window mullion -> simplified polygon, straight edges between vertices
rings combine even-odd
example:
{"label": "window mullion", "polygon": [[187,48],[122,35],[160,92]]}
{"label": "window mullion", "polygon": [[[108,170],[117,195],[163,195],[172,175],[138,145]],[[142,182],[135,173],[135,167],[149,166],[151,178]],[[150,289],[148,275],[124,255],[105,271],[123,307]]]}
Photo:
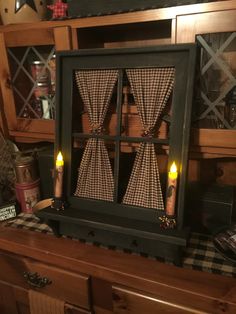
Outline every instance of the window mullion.
{"label": "window mullion", "polygon": [[123,80],[123,69],[119,70],[118,80],[117,91],[117,106],[116,110],[117,116],[116,135],[115,146],[115,150],[114,171],[114,202],[118,202],[119,181],[120,153],[120,145],[121,147],[120,140],[122,124],[122,100]]}

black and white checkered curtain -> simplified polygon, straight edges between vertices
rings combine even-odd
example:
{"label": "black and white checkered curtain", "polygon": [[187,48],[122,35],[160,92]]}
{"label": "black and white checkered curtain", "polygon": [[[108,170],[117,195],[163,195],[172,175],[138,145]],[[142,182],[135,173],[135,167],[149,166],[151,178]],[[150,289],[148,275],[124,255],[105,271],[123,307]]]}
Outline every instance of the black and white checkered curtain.
{"label": "black and white checkered curtain", "polygon": [[[78,177],[75,195],[81,197],[111,201],[113,200],[114,184],[112,170],[108,154],[108,152],[103,139],[95,138],[90,138],[87,143],[78,172]],[[91,130],[94,134],[102,134],[103,126],[112,93],[117,80],[118,74],[118,70],[79,70],[75,72],[77,84],[80,94],[88,113]]]}
{"label": "black and white checkered curtain", "polygon": [[[172,90],[174,82],[174,68],[147,68],[145,69],[130,69],[126,71],[137,106],[143,129],[143,136],[152,137],[156,123],[164,108],[168,100]],[[155,148],[153,143],[143,143],[140,144],[135,160],[132,171],[124,198],[123,199],[123,203],[143,207],[164,210],[164,206],[159,174],[157,159]]]}

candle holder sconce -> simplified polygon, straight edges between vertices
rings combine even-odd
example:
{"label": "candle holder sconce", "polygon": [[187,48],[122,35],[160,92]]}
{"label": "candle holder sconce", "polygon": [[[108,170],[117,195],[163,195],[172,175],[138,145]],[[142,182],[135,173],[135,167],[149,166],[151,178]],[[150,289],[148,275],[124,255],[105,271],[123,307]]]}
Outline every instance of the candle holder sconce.
{"label": "candle holder sconce", "polygon": [[176,220],[175,216],[174,215],[172,216],[162,215],[164,216],[159,217],[159,219],[161,223],[160,222],[160,227],[163,229],[172,229],[176,228],[177,223]]}
{"label": "candle holder sconce", "polygon": [[53,197],[55,198],[52,198],[51,208],[54,209],[56,209],[58,211],[64,210],[66,208],[66,204],[65,200],[62,199],[64,198],[59,198]]}

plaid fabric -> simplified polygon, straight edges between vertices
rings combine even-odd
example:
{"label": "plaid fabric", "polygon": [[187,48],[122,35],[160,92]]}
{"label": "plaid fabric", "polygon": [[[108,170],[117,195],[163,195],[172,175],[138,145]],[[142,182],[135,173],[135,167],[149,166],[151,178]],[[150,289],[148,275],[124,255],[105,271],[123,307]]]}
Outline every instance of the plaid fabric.
{"label": "plaid fabric", "polygon": [[52,233],[52,231],[50,227],[48,225],[41,223],[39,218],[38,218],[34,215],[30,213],[20,213],[17,217],[8,221],[6,221],[3,223],[5,226],[9,226],[14,227],[20,229],[24,229],[38,232],[47,233]]}
{"label": "plaid fabric", "polygon": [[[95,139],[93,138],[88,140],[78,172],[78,179],[75,194],[76,196],[103,200],[109,201],[113,201],[114,185],[112,170],[107,150],[103,139]],[[92,131],[94,133],[98,134],[102,132],[102,128],[109,104],[110,99],[116,82],[118,77],[118,70],[87,70],[85,71],[76,71],[76,80],[81,97],[87,110]]]}
{"label": "plaid fabric", "polygon": [[[173,88],[175,68],[151,68],[149,69],[132,69],[126,70],[127,74],[138,110],[144,132],[144,136],[151,136],[157,121],[167,102]],[[122,203],[133,205],[164,210],[164,206],[157,161],[154,144],[150,143],[141,143],[134,164],[126,192]]]}
{"label": "plaid fabric", "polygon": [[217,274],[226,275],[236,277],[236,263],[233,263],[223,258],[222,255],[217,252],[210,237],[201,234],[193,233],[188,244],[187,250],[185,251],[184,258],[183,266],[187,268],[209,272]]}
{"label": "plaid fabric", "polygon": [[160,183],[157,159],[155,151],[154,144],[150,143],[141,143],[136,156],[133,167],[128,186],[123,201],[123,203],[150,208],[164,209],[162,194]]}
{"label": "plaid fabric", "polygon": [[52,18],[56,18],[65,17],[67,14],[68,4],[62,2],[62,0],[56,0],[56,3],[52,5],[49,5],[46,7],[53,11],[53,15]]}
{"label": "plaid fabric", "polygon": [[113,199],[114,184],[111,166],[107,150],[105,146],[104,140],[100,139],[92,139],[94,138],[88,140],[79,169],[78,179],[75,194],[77,196],[88,198],[110,201],[114,200]]}
{"label": "plaid fabric", "polygon": [[[231,262],[224,259],[215,249],[210,237],[209,236],[196,233],[192,233],[187,247],[184,253],[183,264],[183,268],[186,268],[203,271],[217,274],[229,276],[236,277],[236,265]],[[51,230],[46,224],[42,224],[38,218],[32,214],[21,213],[17,218],[4,222],[5,226],[14,227],[20,229],[27,229],[33,231],[47,233],[52,234]],[[133,253],[132,251],[127,249],[123,250],[114,246],[106,247],[108,249],[123,251],[132,254],[137,255],[137,253]],[[87,242],[83,239],[79,239],[80,242],[85,242],[88,244],[103,247],[100,243],[94,242],[96,243]],[[147,258],[153,259],[160,260],[160,258],[155,258],[144,254],[139,254]]]}

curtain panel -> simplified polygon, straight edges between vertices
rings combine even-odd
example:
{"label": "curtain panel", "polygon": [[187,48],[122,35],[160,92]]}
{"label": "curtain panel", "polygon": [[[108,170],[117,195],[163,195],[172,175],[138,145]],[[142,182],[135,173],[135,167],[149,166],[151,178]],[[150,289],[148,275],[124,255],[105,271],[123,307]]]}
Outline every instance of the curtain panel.
{"label": "curtain panel", "polygon": [[[175,69],[170,67],[164,68],[126,69],[126,71],[131,88],[137,107],[143,130],[142,136],[147,137],[152,137],[155,130],[156,124],[168,100],[174,85],[174,77]],[[162,210],[164,210],[164,205],[159,173],[157,158],[155,151],[155,147],[153,143],[142,142],[139,147],[128,184],[126,192],[123,199],[123,203],[126,204]]]}
{"label": "curtain panel", "polygon": [[[75,196],[109,201],[113,201],[114,187],[114,181],[110,162],[107,149],[104,140],[99,138],[90,138],[87,142],[80,166],[78,170],[78,177]],[[83,102],[88,113],[89,121],[92,133],[97,134],[102,134],[103,130],[103,125],[107,112],[114,87],[118,77],[118,70],[77,70],[75,74],[77,86]]]}

